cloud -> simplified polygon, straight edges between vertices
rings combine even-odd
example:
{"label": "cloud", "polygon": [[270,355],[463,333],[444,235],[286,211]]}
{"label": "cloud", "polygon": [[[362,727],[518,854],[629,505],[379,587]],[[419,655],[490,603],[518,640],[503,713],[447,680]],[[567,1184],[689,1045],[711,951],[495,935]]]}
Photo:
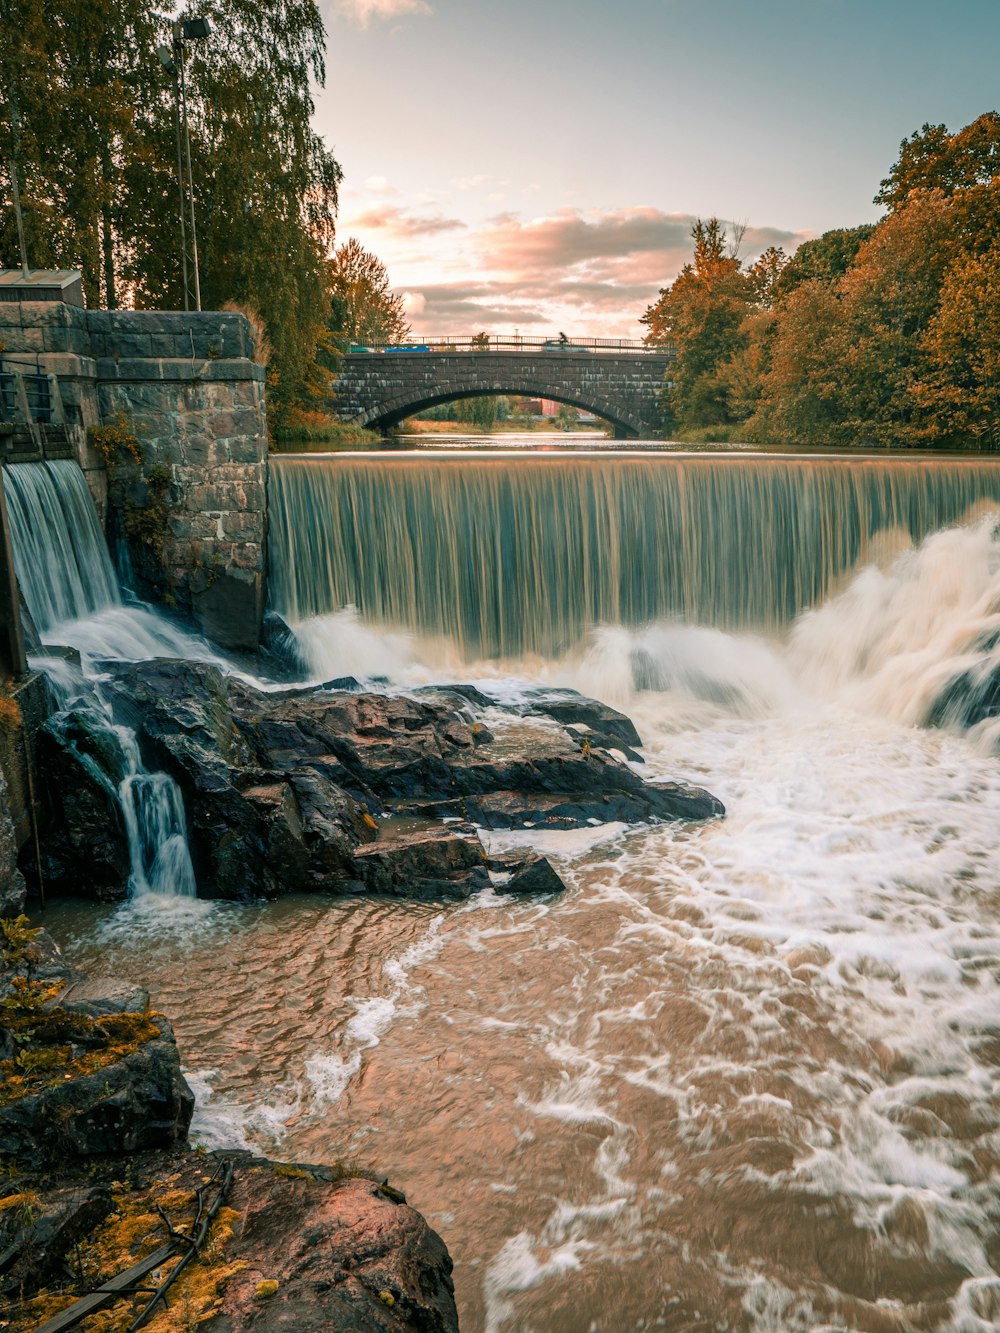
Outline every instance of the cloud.
{"label": "cloud", "polygon": [[390,184],[385,176],[379,175],[368,176],[364,183],[365,189],[373,193],[384,194],[395,194],[399,192]]}
{"label": "cloud", "polygon": [[[690,232],[695,218],[688,214],[668,214],[654,208],[646,207],[584,214],[576,210],[563,210],[555,215],[524,222],[515,214],[499,214],[476,237],[483,260],[502,272],[526,275],[551,272],[554,267],[604,269],[630,261],[652,280],[657,273],[661,282],[672,277],[691,252]],[[795,249],[805,235],[774,228],[746,228],[741,251],[748,257],[773,244]]]}
{"label": "cloud", "polygon": [[394,206],[386,206],[371,209],[350,219],[350,227],[368,230],[379,230],[395,238],[410,238],[433,235],[465,228],[466,224],[462,220],[436,215],[431,216],[416,214]]}
{"label": "cloud", "polygon": [[425,0],[336,0],[336,7],[338,11],[362,27],[367,27],[373,17],[379,19],[388,19],[397,18],[412,14],[425,15],[432,13],[431,5]]}
{"label": "cloud", "polygon": [[[346,221],[343,231],[355,234],[386,261],[397,290],[405,296],[409,316],[421,335],[469,332],[479,329],[562,329],[579,334],[640,336],[639,317],[691,257],[693,215],[667,212],[651,207],[586,211],[569,207],[553,215],[531,219],[509,210],[476,225],[439,211],[441,203],[427,202],[425,210],[402,207],[387,198]],[[793,251],[809,234],[765,225],[745,228],[739,253],[748,263],[771,244]]]}
{"label": "cloud", "polygon": [[545,325],[550,322],[548,314],[533,300],[510,299],[510,292],[504,285],[484,281],[476,283],[463,282],[430,284],[411,287],[404,293],[409,318],[420,318],[423,327],[418,331],[432,335],[456,330],[466,332],[473,329],[513,326]]}

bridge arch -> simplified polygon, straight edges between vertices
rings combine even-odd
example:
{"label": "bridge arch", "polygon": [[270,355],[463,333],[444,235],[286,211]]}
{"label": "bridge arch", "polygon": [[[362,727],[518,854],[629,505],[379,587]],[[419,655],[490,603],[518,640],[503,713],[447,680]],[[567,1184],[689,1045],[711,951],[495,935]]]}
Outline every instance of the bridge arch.
{"label": "bridge arch", "polygon": [[399,352],[390,354],[354,353],[345,356],[332,407],[339,416],[370,428],[388,430],[420,411],[443,403],[488,395],[504,395],[545,398],[588,411],[611,423],[617,438],[656,437],[660,428],[660,395],[670,357],[653,353],[592,353],[574,350],[566,351],[449,351]]}
{"label": "bridge arch", "polygon": [[377,415],[359,423],[374,429],[392,429],[408,418],[428,409],[449,402],[461,401],[484,396],[509,396],[551,400],[588,412],[610,423],[614,430],[615,438],[639,438],[641,434],[640,423],[623,419],[620,413],[613,415],[609,407],[599,407],[594,401],[586,401],[580,396],[570,396],[563,390],[556,391],[541,385],[522,385],[473,390],[456,390],[431,394],[414,402],[409,394],[402,394]]}

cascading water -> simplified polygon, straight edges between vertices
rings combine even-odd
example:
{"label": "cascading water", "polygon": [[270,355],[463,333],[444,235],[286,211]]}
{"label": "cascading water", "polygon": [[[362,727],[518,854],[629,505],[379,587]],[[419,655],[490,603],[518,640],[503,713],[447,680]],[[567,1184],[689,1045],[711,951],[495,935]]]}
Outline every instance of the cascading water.
{"label": "cascading water", "polygon": [[83,699],[90,724],[102,730],[114,757],[118,798],[128,838],[132,893],[193,897],[196,893],[180,790],[168,775],[145,770],[133,731],[115,725],[90,662],[98,658],[189,655],[192,641],[143,608],[125,608],[92,498],[81,469],[72,461],[12,465],[4,470],[15,566],[23,597],[44,643],[74,647],[81,653],[82,675],[60,660],[40,656],[34,664],[46,673],[61,708]]}
{"label": "cascading water", "polygon": [[775,631],[830,594],[839,578],[867,561],[963,519],[985,502],[1000,504],[1000,470],[995,463],[970,460],[593,455],[568,458],[535,454],[516,457],[340,456],[323,460],[279,459],[271,466],[271,602],[294,624],[353,605],[368,624],[448,638],[468,661],[483,657],[555,656],[574,648],[594,625],[639,627],[666,619],[725,628]]}
{"label": "cascading water", "polygon": [[70,460],[35,464],[11,464],[5,471],[12,544],[16,569],[22,593],[38,629],[43,633],[66,621],[75,621],[121,603],[119,588],[104,541],[94,503],[81,469]]}

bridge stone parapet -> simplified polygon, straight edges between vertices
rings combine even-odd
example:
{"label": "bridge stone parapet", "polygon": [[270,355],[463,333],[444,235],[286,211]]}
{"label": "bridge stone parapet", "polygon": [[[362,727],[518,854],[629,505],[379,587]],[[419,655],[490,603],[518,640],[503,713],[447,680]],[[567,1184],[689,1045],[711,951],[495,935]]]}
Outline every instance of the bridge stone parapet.
{"label": "bridge stone parapet", "polygon": [[[129,543],[142,594],[190,612],[206,633],[227,647],[256,647],[265,598],[267,446],[264,369],[253,361],[249,325],[237,312],[90,311],[60,302],[0,302],[0,358],[17,366],[36,368],[57,378],[71,438],[103,516],[106,511],[111,527]],[[144,449],[141,470],[115,469],[109,478],[101,455],[88,441],[87,428],[104,424],[122,416]],[[156,541],[156,555],[124,518],[151,502],[149,477],[160,478],[167,472],[165,528]]]}
{"label": "bridge stone parapet", "polygon": [[662,431],[661,394],[672,353],[639,351],[597,352],[556,348],[549,350],[517,351],[472,350],[446,351],[353,352],[344,357],[333,406],[338,416],[375,429],[388,430],[420,411],[453,400],[487,395],[513,395],[552,399],[591,412],[612,423],[617,438],[657,438]]}

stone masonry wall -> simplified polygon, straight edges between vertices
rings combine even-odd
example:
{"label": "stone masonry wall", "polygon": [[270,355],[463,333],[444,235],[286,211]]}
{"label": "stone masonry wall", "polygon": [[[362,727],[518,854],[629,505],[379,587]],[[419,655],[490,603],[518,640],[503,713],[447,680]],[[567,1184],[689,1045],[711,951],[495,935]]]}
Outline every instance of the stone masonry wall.
{"label": "stone masonry wall", "polygon": [[[154,496],[145,479],[170,476],[163,492],[167,519],[153,549],[148,541],[130,541],[133,566],[142,594],[191,613],[204,631],[225,647],[256,647],[265,598],[267,450],[264,369],[251,360],[252,342],[246,319],[236,312],[189,312],[88,311],[58,303],[26,302],[0,305],[0,340],[4,356],[56,373],[72,420],[80,424],[78,454],[100,508],[107,495],[109,526],[119,535],[127,533],[126,515],[148,507]],[[86,442],[86,429],[122,415],[143,447],[142,476],[120,469],[111,477],[110,494],[101,455]]]}

